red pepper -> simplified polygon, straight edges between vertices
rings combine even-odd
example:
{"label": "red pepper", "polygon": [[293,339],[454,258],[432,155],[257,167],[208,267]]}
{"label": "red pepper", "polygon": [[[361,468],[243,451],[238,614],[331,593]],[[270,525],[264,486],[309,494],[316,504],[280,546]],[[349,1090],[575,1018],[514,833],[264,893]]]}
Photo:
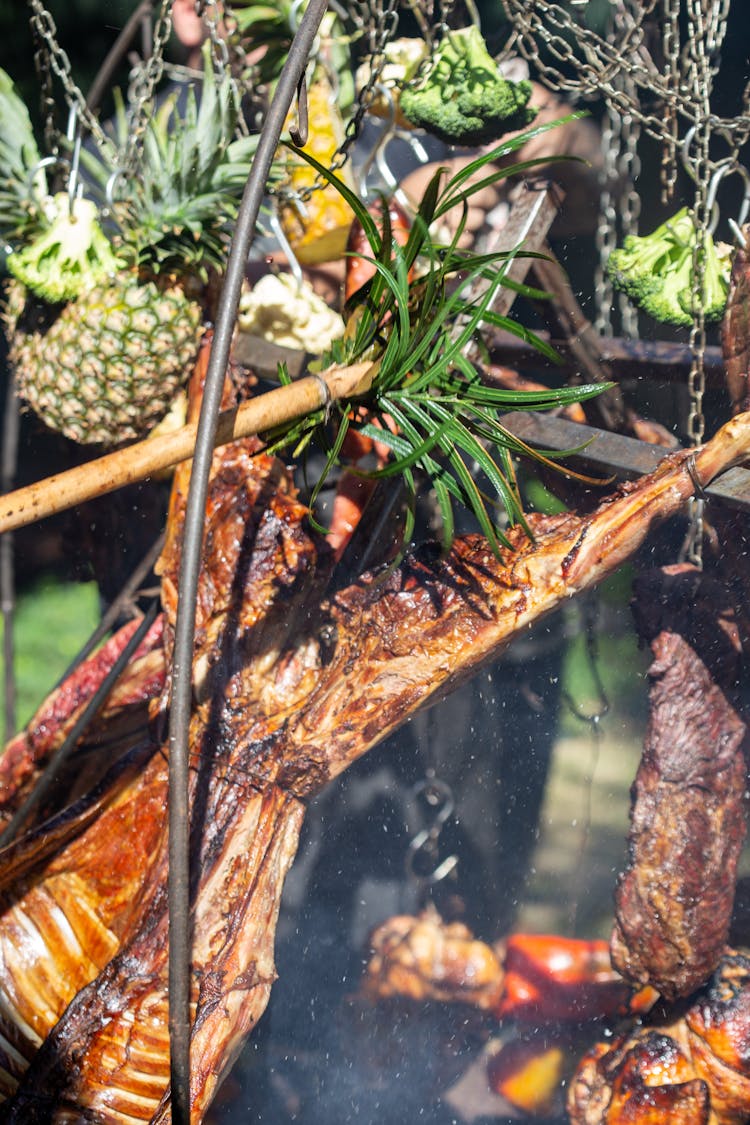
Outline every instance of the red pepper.
{"label": "red pepper", "polygon": [[608,943],[601,940],[570,939],[556,936],[513,934],[506,942],[504,987],[496,1013],[499,1017],[525,1021],[558,1020],[579,1022],[616,1014],[627,1004],[630,988],[611,966]]}
{"label": "red pepper", "polygon": [[[364,257],[350,256],[347,260],[344,294],[345,303],[373,277],[375,269]],[[393,199],[387,204],[393,238],[398,245],[404,246],[409,236],[411,223],[406,213],[397,200]],[[360,222],[355,219],[350,230],[346,250],[352,254],[373,257],[374,252]],[[369,206],[368,211],[374,219],[379,230],[382,231],[382,201]],[[408,276],[411,282],[413,274],[411,270]]]}

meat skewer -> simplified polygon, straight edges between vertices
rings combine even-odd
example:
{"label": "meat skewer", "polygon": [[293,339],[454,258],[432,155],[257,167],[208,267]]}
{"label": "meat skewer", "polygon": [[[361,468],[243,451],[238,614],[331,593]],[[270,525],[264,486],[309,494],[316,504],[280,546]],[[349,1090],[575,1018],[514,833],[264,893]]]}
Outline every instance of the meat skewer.
{"label": "meat skewer", "polygon": [[[459,539],[445,559],[433,547],[418,551],[385,579],[370,574],[326,603],[320,601],[330,570],[330,550],[305,530],[305,515],[284,469],[248,438],[214,454],[197,622],[192,731],[193,964],[192,1113],[200,1121],[218,1085],[267,1003],[274,976],[273,941],[284,875],[292,862],[307,800],[421,707],[436,700],[479,670],[531,624],[577,592],[594,586],[634,553],[657,522],[677,512],[696,488],[750,453],[750,415],[740,415],[696,454],[670,454],[655,473],[621,489],[590,515],[531,516],[532,542],[519,527],[509,533],[514,550],[495,555],[480,535]],[[44,828],[60,845],[52,861],[34,833],[14,846],[4,886],[8,908],[0,920],[0,949],[7,950],[23,926],[36,926],[35,940],[20,943],[12,969],[0,966],[0,1015],[8,1078],[0,1120],[24,1123],[87,1120],[166,1122],[169,1118],[167,1004],[167,869],[163,811],[166,795],[166,748],[144,743],[120,767],[120,779]],[[72,893],[99,940],[97,957],[88,955],[86,982],[56,987],[65,971],[58,948]],[[167,660],[174,618],[180,531],[187,479],[185,468],[177,474],[162,570]],[[78,947],[86,952],[93,939],[78,920]]]}

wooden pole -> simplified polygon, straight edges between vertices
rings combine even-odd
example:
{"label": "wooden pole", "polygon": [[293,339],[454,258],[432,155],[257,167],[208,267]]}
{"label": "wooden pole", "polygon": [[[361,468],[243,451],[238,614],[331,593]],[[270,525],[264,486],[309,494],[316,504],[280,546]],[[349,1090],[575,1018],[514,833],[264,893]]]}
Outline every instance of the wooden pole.
{"label": "wooden pole", "polygon": [[[145,440],[0,497],[0,533],[12,531],[124,486],[144,479],[190,458],[195,444],[197,423],[191,423],[172,433]],[[315,411],[337,400],[362,394],[368,389],[377,370],[376,364],[365,362],[341,368],[332,368],[318,376],[308,376],[294,383],[273,390],[219,416],[215,445],[221,445],[242,437],[265,432],[277,426]]]}

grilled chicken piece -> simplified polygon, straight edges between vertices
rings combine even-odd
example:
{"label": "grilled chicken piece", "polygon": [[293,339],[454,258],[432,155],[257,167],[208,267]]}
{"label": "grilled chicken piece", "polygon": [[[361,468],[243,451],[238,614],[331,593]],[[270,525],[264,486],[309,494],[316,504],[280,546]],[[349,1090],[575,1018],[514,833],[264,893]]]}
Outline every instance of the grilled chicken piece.
{"label": "grilled chicken piece", "polygon": [[650,984],[669,1001],[691,993],[708,979],[720,960],[729,933],[739,856],[745,836],[748,731],[733,701],[740,673],[741,644],[727,592],[720,583],[687,564],[647,572],[636,580],[634,609],[639,636],[650,644],[655,659],[650,669],[650,714],[643,755],[633,787],[628,867],[619,879],[616,895],[616,921],[611,944],[613,963],[634,984]]}
{"label": "grilled chicken piece", "polygon": [[598,1044],[583,1057],[570,1087],[568,1109],[572,1125],[689,1125],[745,1125],[750,1118],[750,1063],[747,1046],[750,1036],[750,959],[728,948],[711,980],[693,996],[688,1005],[673,1009],[657,1009],[636,1027]]}
{"label": "grilled chicken piece", "polygon": [[503,985],[503,969],[497,951],[491,946],[475,938],[467,927],[460,923],[445,923],[433,908],[423,911],[418,917],[403,915],[391,917],[373,932],[370,939],[371,954],[361,986],[362,995],[375,1002],[394,997],[418,1001],[433,1001],[468,1004],[490,1012],[498,1005]]}
{"label": "grilled chicken piece", "polygon": [[[294,854],[307,799],[421,707],[450,692],[537,620],[574,594],[597,583],[636,551],[654,523],[678,511],[695,487],[683,453],[668,456],[657,472],[621,489],[590,516],[532,517],[533,542],[518,528],[511,533],[513,549],[495,556],[479,535],[459,540],[445,559],[432,547],[416,553],[387,578],[367,576],[326,603],[320,600],[330,569],[330,551],[305,530],[304,517],[284,468],[244,440],[215,453],[209,493],[194,664],[195,704],[191,730],[194,954],[191,1111],[197,1122],[266,1004],[274,976],[273,939],[283,880]],[[166,747],[146,746],[140,764],[126,758],[119,775],[131,768],[128,782],[108,788],[16,845],[6,885],[8,909],[0,919],[0,948],[8,950],[23,927],[33,926],[33,938],[19,944],[12,974],[0,967],[0,1020],[7,1045],[9,1086],[20,1083],[0,1113],[3,1122],[169,1121],[167,1021]],[[737,417],[695,456],[695,474],[703,484],[750,453],[750,415]],[[177,472],[163,570],[166,648],[169,655],[187,468]],[[63,940],[72,896],[100,939],[96,959],[80,926],[77,940],[91,963],[70,987],[64,981],[72,939]],[[58,928],[47,931],[43,903]],[[26,1059],[44,1039],[25,1074]],[[25,1037],[23,1052],[14,1047],[19,1034]]]}

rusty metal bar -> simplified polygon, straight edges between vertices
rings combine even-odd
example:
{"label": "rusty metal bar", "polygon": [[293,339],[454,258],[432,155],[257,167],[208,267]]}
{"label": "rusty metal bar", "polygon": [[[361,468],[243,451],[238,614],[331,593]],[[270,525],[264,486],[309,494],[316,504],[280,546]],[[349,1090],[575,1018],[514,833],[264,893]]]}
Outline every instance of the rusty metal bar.
{"label": "rusty metal bar", "polygon": [[[691,355],[689,347],[678,342],[650,340],[631,340],[620,337],[600,338],[600,353],[602,359],[618,382],[628,379],[644,379],[670,382],[684,381],[691,364]],[[497,331],[489,340],[490,353],[493,362],[516,368],[567,372],[576,365],[576,357],[569,342],[541,328],[536,334],[555,349],[562,361],[562,366],[555,365],[531,345],[507,332]],[[724,366],[720,347],[714,345],[706,347],[705,362],[707,386],[721,388],[724,382]]]}
{"label": "rusty metal bar", "polygon": [[179,579],[179,595],[173,651],[173,672],[169,719],[169,1007],[171,1118],[174,1125],[190,1125],[190,986],[191,982],[189,753],[188,746],[192,699],[192,662],[198,585],[209,475],[230,348],[247,258],[269,173],[287,113],[308,60],[321,21],[327,8],[327,0],[309,0],[292,42],[264,122],[239,211],[224,278],[205,381],[186,508]]}

